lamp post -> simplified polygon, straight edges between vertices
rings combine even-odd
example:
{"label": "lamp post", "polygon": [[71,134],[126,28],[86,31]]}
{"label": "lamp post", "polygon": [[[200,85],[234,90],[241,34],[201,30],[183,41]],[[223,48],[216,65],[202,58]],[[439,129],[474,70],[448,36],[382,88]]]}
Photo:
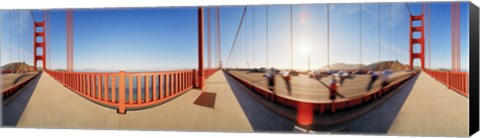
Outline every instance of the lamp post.
{"label": "lamp post", "polygon": [[302,47],[298,50],[302,53],[307,54],[308,58],[307,56],[308,60],[307,58],[308,64],[308,71],[310,71],[310,55],[311,51],[310,53],[311,49],[309,47],[305,46]]}
{"label": "lamp post", "polygon": [[247,68],[250,68],[248,60],[247,62],[246,60]]}

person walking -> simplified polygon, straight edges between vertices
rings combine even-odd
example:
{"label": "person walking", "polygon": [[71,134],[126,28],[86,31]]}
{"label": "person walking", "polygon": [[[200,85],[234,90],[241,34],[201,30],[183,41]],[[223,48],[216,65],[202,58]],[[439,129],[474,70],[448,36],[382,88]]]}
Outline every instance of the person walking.
{"label": "person walking", "polygon": [[374,83],[377,79],[378,79],[379,75],[378,71],[373,71],[375,72],[372,72],[369,83],[368,82],[367,88],[367,92],[371,90]]}
{"label": "person walking", "polygon": [[276,95],[275,91],[274,87],[275,89],[275,73],[276,75],[275,71],[276,72],[274,68],[271,68],[270,70],[266,72],[265,76],[267,79],[268,86],[269,90],[274,94],[271,96],[270,95],[270,99],[273,103],[274,99],[275,95]]}
{"label": "person walking", "polygon": [[335,78],[336,77],[332,75],[332,79],[329,86],[330,95],[329,96],[331,101],[332,99],[331,109],[333,114],[335,111],[335,101],[337,93],[337,83]]}
{"label": "person walking", "polygon": [[291,97],[291,85],[290,81],[291,79],[291,75],[289,71],[286,71],[282,73],[282,78],[284,79],[287,89],[289,97],[290,95]]}

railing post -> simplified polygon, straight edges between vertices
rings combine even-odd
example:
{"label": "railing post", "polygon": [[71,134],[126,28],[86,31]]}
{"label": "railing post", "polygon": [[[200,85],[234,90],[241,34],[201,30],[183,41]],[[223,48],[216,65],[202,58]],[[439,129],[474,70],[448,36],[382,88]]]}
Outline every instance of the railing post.
{"label": "railing post", "polygon": [[196,70],[195,69],[191,70],[193,71],[192,78],[192,84],[193,88],[196,88],[197,87],[196,78],[197,78],[196,74]]}
{"label": "railing post", "polygon": [[446,84],[449,90],[451,88],[450,85],[450,71],[448,71],[447,74],[446,79],[447,77]]}
{"label": "railing post", "polygon": [[[119,92],[118,90],[119,94],[118,105],[117,113],[120,114],[126,114],[125,101],[126,100],[125,93],[125,73],[124,71],[120,71],[118,77],[119,75]],[[111,80],[114,81],[115,81],[115,79]],[[114,89],[116,88],[111,88]]]}
{"label": "railing post", "polygon": [[63,86],[66,86],[66,71],[63,71],[62,74],[63,75],[62,78],[63,78],[62,82]]}

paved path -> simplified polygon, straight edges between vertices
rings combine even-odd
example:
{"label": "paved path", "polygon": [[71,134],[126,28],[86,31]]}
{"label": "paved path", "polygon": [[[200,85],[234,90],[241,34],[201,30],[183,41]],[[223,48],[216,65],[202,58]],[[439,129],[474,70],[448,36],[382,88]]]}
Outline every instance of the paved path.
{"label": "paved path", "polygon": [[447,88],[439,82],[434,79],[427,74],[422,72],[417,80],[404,104],[392,124],[388,132],[388,135],[402,135],[425,136],[468,136],[468,115],[468,98],[465,97]]}
{"label": "paved path", "polygon": [[93,129],[118,129],[141,130],[203,131],[238,132],[252,132],[253,130],[239,103],[236,99],[225,79],[222,72],[217,72],[206,81],[208,87],[205,91],[216,93],[216,101],[214,109],[194,104],[194,102],[201,93],[199,90],[190,90],[175,99],[161,105],[146,110],[128,111],[126,115],[118,115],[115,110],[98,105],[85,99],[64,87],[47,74],[42,74],[20,118],[16,127],[37,128],[70,128]]}

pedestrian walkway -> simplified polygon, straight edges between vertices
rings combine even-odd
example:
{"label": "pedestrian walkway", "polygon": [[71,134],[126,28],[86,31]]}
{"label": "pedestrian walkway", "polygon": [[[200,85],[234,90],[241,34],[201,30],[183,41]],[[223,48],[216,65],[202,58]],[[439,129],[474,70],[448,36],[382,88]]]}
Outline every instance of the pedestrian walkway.
{"label": "pedestrian walkway", "polygon": [[388,135],[399,135],[422,136],[468,136],[468,105],[468,98],[465,97],[447,88],[426,73],[422,72],[417,80],[404,104],[392,124],[388,132]]}
{"label": "pedestrian walkway", "polygon": [[47,74],[41,74],[38,84],[34,86],[33,94],[27,104],[17,124],[17,127],[32,128],[66,128],[95,129],[117,129],[140,130],[191,131],[243,132],[252,132],[253,130],[239,103],[236,99],[222,72],[219,71],[206,80],[207,87],[205,91],[209,93],[216,93],[214,108],[193,104],[202,92],[196,89],[190,90],[176,98],[163,104],[149,109],[133,111],[128,111],[126,115],[118,115],[115,110],[98,105],[86,99],[64,87]]}

